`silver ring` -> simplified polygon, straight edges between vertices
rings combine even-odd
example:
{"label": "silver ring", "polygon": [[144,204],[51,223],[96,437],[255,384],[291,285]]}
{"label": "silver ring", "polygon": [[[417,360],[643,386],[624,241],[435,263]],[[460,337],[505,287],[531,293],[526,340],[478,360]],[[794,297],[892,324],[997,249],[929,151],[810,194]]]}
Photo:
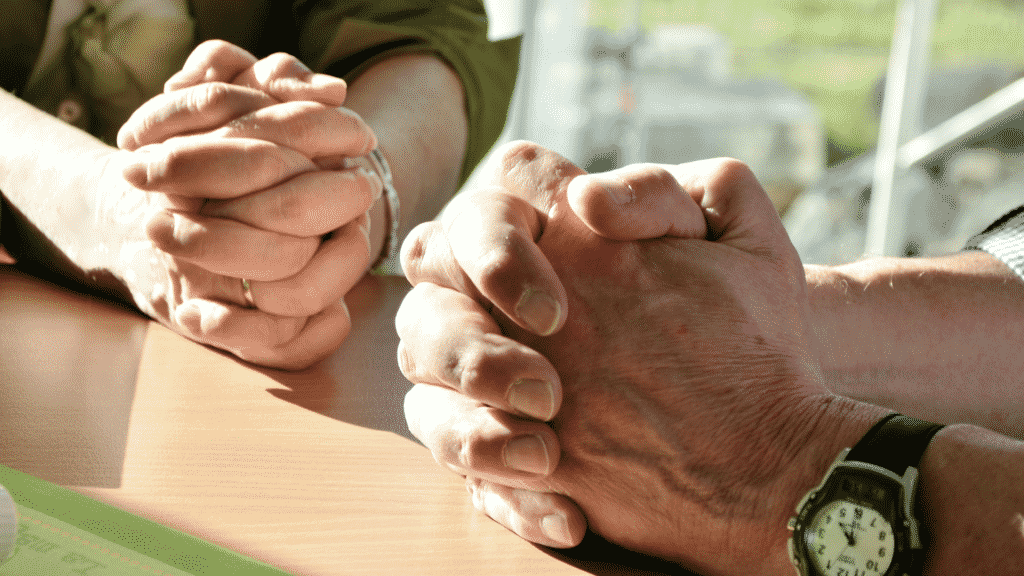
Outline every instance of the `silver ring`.
{"label": "silver ring", "polygon": [[244,298],[249,308],[257,308],[254,299],[250,280],[243,278],[241,282],[243,293]]}

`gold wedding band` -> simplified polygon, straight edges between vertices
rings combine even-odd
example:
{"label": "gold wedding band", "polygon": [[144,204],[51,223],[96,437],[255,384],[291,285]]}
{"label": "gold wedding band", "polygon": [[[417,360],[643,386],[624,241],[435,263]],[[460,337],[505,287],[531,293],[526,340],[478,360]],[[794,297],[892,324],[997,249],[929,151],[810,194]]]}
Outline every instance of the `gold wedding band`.
{"label": "gold wedding band", "polygon": [[249,308],[256,308],[256,306],[253,295],[250,280],[242,278],[241,282],[243,293],[244,298]]}

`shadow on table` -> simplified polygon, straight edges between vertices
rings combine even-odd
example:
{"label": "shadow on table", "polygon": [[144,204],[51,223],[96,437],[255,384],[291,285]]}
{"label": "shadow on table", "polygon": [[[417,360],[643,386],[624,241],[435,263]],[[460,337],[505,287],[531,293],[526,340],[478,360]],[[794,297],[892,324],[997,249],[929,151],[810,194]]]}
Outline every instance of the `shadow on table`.
{"label": "shadow on table", "polygon": [[406,424],[403,409],[404,396],[411,386],[398,369],[396,353],[399,340],[394,326],[395,315],[409,287],[403,277],[367,276],[346,297],[352,318],[352,330],[340,348],[331,356],[316,366],[302,372],[261,371],[287,388],[268,390],[276,397],[334,419],[365,428],[390,432],[415,441]]}
{"label": "shadow on table", "polygon": [[630,551],[610,542],[595,534],[588,531],[581,544],[573,549],[559,550],[542,547],[537,547],[550,555],[591,574],[605,576],[658,576],[662,575],[681,576],[701,576],[675,564],[637,552]]}
{"label": "shadow on table", "polygon": [[5,266],[0,266],[0,441],[0,464],[58,484],[110,488],[121,486],[128,431],[136,389],[137,373],[149,320],[125,308],[95,297],[73,292]]}

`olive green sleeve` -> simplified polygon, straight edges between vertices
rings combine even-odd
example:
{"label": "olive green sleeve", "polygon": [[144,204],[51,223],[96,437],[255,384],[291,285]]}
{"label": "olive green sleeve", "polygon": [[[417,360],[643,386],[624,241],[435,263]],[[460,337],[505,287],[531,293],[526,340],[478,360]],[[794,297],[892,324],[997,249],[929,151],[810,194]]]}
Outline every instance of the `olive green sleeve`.
{"label": "olive green sleeve", "polygon": [[[464,88],[469,130],[466,154],[460,177],[461,184],[498,138],[504,126],[518,70],[520,38],[492,42],[487,39],[487,18],[481,1],[457,0],[442,2],[414,0],[382,1],[301,0],[294,6],[299,29],[300,58],[317,68],[350,80],[377,61],[400,53],[427,52],[436,54],[450,65],[460,77]],[[326,54],[343,55],[325,62]]]}

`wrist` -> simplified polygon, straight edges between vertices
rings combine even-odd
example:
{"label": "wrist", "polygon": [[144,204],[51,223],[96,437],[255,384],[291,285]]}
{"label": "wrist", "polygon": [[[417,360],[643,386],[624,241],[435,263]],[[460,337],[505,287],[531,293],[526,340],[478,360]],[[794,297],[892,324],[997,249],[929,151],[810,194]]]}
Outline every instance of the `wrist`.
{"label": "wrist", "polygon": [[834,374],[836,370],[851,363],[852,340],[855,336],[850,328],[851,322],[855,322],[858,314],[862,313],[864,304],[864,291],[859,278],[850,275],[844,268],[835,266],[804,265],[810,310],[811,337],[810,341],[812,355],[818,362],[824,374],[829,388],[834,390],[827,375]]}
{"label": "wrist", "polygon": [[[731,497],[723,505],[728,507],[725,524],[707,520],[701,528],[701,544],[708,545],[699,554],[706,558],[728,556],[729,564],[713,563],[698,568],[706,570],[716,567],[724,574],[739,576],[750,574],[794,574],[794,569],[788,551],[789,521],[801,499],[822,480],[830,466],[843,449],[853,447],[874,424],[893,411],[827,393],[820,393],[792,399],[783,410],[766,411],[760,429],[750,439],[750,446],[755,446],[762,459],[756,465],[756,471],[743,472],[739,477],[747,480],[728,482]],[[679,554],[681,549],[690,552],[697,543],[677,538],[672,545],[673,553]],[[752,458],[746,458],[743,464],[733,464],[731,469],[748,464]],[[702,525],[704,513],[692,523]],[[693,524],[685,530],[693,530]]]}
{"label": "wrist", "polygon": [[[402,208],[398,243],[414,225],[435,217],[456,191],[465,151],[468,128],[461,84],[454,72],[432,54],[401,54],[376,63],[350,83],[345,106],[359,114],[375,133],[381,151],[389,163]],[[431,110],[432,114],[423,114],[423,110]]]}
{"label": "wrist", "polygon": [[761,527],[770,539],[765,548],[769,553],[764,556],[764,566],[756,573],[773,574],[793,573],[793,566],[789,556],[788,541],[791,533],[787,526],[789,520],[794,514],[798,504],[805,495],[822,481],[830,466],[844,449],[853,447],[867,432],[872,426],[892,411],[887,409],[838,396],[831,396],[821,399],[820,411],[807,429],[804,444],[795,451],[778,482],[767,494],[766,501],[770,505],[766,511],[766,518]]}
{"label": "wrist", "polygon": [[79,176],[80,188],[85,205],[76,230],[77,255],[73,260],[84,272],[87,283],[126,302],[133,303],[149,315],[154,315],[149,306],[148,295],[136,294],[131,288],[154,267],[151,243],[146,235],[146,223],[149,213],[156,208],[157,195],[140,191],[129,186],[124,180],[122,174],[124,164],[131,153],[111,148],[102,152],[97,152]]}
{"label": "wrist", "polygon": [[916,321],[928,322],[934,311],[930,306],[921,306],[925,299],[921,289],[930,279],[921,277],[921,271],[908,269],[912,264],[907,259],[889,258],[874,258],[837,266],[805,266],[812,321],[812,352],[821,367],[826,387],[838,394],[877,403],[886,403],[888,398],[884,388],[896,376],[905,376],[916,351],[914,341],[925,327],[912,325]]}

